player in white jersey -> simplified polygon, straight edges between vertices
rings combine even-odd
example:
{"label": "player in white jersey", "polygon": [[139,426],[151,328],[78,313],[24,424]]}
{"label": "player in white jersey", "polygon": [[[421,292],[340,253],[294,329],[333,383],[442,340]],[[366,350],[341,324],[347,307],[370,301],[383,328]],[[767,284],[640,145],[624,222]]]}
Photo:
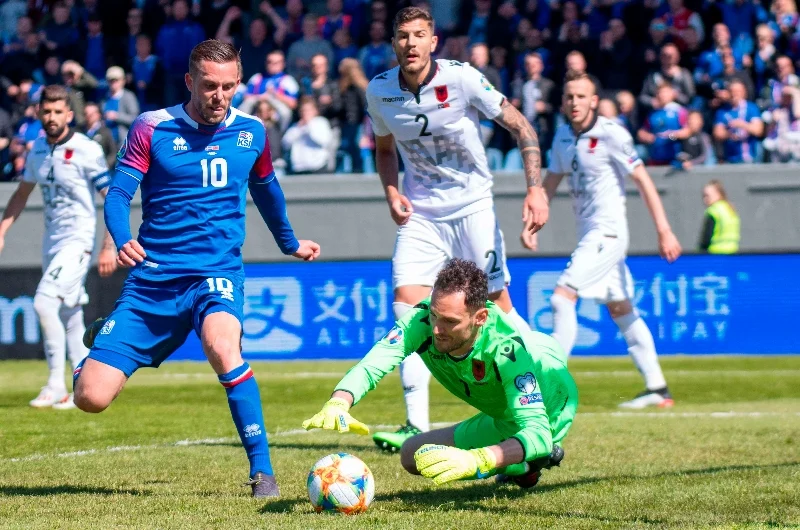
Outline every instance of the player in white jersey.
{"label": "player in white jersey", "polygon": [[[651,332],[632,304],[634,282],[625,261],[629,240],[625,200],[625,178],[629,176],[634,180],[655,223],[658,234],[660,254],[670,263],[680,257],[681,247],[670,227],[656,188],[634,148],[631,136],[623,127],[597,114],[598,98],[594,84],[588,75],[571,71],[567,76],[564,88],[563,108],[570,122],[559,127],[554,138],[549,169],[543,185],[551,199],[562,178],[568,176],[577,221],[579,242],[551,297],[554,326],[553,335],[568,354],[574,346],[577,333],[576,303],[578,298],[594,299],[605,305],[626,340],[629,353],[645,380],[646,389],[632,400],[619,405],[626,408],[668,407],[673,405],[657,356]],[[522,233],[523,244],[532,250],[536,245],[534,236]]]}
{"label": "player in white jersey", "polygon": [[[82,342],[85,326],[82,306],[89,301],[84,286],[95,242],[96,215],[94,201],[94,190],[104,195],[111,180],[102,147],[84,135],[73,131],[67,125],[74,119],[66,89],[56,84],[45,88],[41,96],[39,117],[46,135],[37,139],[27,157],[24,176],[5,208],[0,225],[0,253],[5,245],[5,234],[23,210],[31,193],[38,183],[42,191],[45,214],[45,231],[43,241],[43,274],[34,298],[34,307],[38,315],[43,334],[44,347],[50,373],[47,383],[30,405],[34,407],[73,408],[72,394],[67,392],[64,376],[65,360],[67,352],[74,369],[89,352]],[[116,251],[110,236],[106,234],[103,248],[98,257],[98,266],[101,276],[109,276],[116,268]]]}
{"label": "player in white jersey", "polygon": [[[539,141],[530,123],[471,65],[449,60],[430,60],[437,43],[431,15],[423,9],[412,7],[399,11],[394,21],[393,46],[399,66],[375,77],[367,87],[367,104],[376,137],[376,163],[393,220],[399,225],[393,259],[394,314],[397,319],[429,295],[437,273],[451,258],[458,257],[477,263],[488,274],[490,298],[527,330],[527,324],[514,310],[506,286],[510,279],[506,265],[503,235],[498,226],[492,197],[492,179],[480,134],[479,113],[489,116],[512,133],[522,153],[528,190],[523,206],[523,219],[526,231],[537,231],[547,222],[548,202],[541,184]],[[400,371],[407,411],[407,424],[395,433],[375,433],[374,440],[381,449],[397,450],[409,436],[429,429],[428,388],[430,373],[418,355],[412,355],[401,364]],[[398,190],[398,149],[404,163],[403,194]]]}

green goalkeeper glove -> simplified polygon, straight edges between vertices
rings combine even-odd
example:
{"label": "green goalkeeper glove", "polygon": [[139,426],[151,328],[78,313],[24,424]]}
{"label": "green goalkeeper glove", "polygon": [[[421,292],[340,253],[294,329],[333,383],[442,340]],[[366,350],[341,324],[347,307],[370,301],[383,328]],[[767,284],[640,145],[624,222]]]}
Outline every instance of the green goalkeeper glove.
{"label": "green goalkeeper glove", "polygon": [[370,432],[368,426],[353,418],[348,412],[350,406],[344,399],[338,398],[332,398],[323,406],[322,410],[311,418],[302,422],[302,427],[307,430],[317,428],[333,430],[340,432],[352,432],[356,434],[366,435]]}
{"label": "green goalkeeper glove", "polygon": [[487,448],[465,450],[443,445],[425,444],[415,452],[414,457],[418,471],[426,478],[432,478],[436,486],[441,485],[454,480],[487,478],[496,467],[496,460],[493,452]]}

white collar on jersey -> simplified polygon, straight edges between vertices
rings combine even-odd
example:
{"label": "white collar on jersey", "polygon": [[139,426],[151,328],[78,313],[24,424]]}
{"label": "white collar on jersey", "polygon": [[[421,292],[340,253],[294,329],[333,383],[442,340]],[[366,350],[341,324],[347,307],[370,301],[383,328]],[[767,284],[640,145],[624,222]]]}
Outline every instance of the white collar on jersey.
{"label": "white collar on jersey", "polygon": [[[168,109],[168,112],[174,116],[182,119],[191,126],[196,129],[200,129],[200,124],[191,118],[185,110],[184,105],[188,103],[182,103]],[[229,127],[233,122],[235,118],[235,114],[231,108],[228,112],[228,115],[224,122],[224,127]]]}

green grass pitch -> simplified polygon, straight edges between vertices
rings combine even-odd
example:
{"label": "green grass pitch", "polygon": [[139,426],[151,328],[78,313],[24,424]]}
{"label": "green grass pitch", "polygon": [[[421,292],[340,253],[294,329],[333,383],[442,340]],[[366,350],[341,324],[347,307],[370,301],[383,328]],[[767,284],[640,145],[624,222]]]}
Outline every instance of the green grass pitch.
{"label": "green grass pitch", "polygon": [[[426,479],[405,474],[396,456],[381,454],[367,437],[300,431],[300,423],[318,410],[350,362],[296,362],[252,363],[262,391],[273,461],[283,497],[270,503],[248,497],[246,460],[229,415],[224,391],[207,365],[196,363],[168,363],[158,370],[146,369],[136,374],[111,408],[98,416],[74,411],[33,410],[27,406],[45,380],[44,362],[0,362],[0,529],[210,528],[327,529],[337,528],[416,529],[663,528],[800,528],[800,357],[725,358],[664,358],[662,362],[677,404],[671,411],[619,412],[615,405],[640,391],[641,381],[628,359],[571,359],[570,364],[582,395],[574,427],[565,442],[566,457],[561,468],[545,472],[537,489],[526,491],[488,481],[464,482],[435,489]],[[349,517],[313,513],[306,496],[305,483],[307,471],[319,457],[341,450],[360,456],[372,469],[376,482],[376,498],[367,514]],[[405,419],[398,376],[393,373],[352,412],[370,425],[396,426]],[[455,422],[470,416],[474,411],[433,383],[431,417],[435,423]]]}

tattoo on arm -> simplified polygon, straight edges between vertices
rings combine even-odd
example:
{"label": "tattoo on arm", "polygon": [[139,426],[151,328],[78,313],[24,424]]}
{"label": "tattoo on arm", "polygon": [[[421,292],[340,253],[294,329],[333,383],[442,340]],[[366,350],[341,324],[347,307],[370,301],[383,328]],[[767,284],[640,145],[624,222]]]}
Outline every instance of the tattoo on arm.
{"label": "tattoo on arm", "polygon": [[541,168],[541,153],[537,134],[528,120],[506,99],[501,105],[501,113],[493,119],[512,134],[516,140],[522,158],[527,187],[542,187]]}

